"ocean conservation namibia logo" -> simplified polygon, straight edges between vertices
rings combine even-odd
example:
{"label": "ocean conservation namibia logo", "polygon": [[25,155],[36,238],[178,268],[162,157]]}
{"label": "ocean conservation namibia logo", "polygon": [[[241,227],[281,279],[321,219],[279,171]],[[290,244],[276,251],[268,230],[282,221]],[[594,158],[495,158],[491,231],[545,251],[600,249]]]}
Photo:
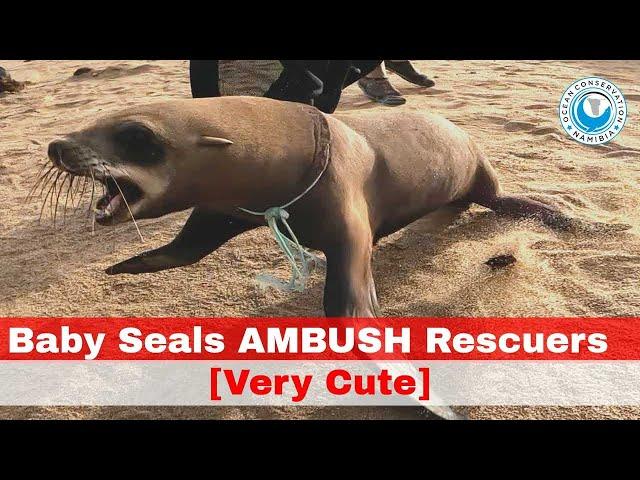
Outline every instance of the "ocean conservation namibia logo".
{"label": "ocean conservation namibia logo", "polygon": [[562,126],[567,133],[572,138],[581,143],[589,145],[598,145],[610,141],[620,133],[625,123],[627,115],[627,109],[626,102],[621,91],[611,82],[599,77],[588,77],[573,82],[566,90],[562,96],[559,108],[559,115]]}

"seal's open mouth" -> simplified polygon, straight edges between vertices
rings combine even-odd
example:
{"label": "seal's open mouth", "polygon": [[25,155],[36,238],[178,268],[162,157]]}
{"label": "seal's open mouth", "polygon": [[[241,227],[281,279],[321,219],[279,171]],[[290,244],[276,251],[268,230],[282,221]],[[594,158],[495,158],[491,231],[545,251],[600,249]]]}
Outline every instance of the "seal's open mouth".
{"label": "seal's open mouth", "polygon": [[96,220],[99,224],[108,224],[116,220],[123,220],[127,218],[131,215],[135,205],[143,198],[143,191],[131,180],[127,178],[120,178],[116,180],[111,177],[107,177],[100,180],[107,193],[98,200],[94,211]]}

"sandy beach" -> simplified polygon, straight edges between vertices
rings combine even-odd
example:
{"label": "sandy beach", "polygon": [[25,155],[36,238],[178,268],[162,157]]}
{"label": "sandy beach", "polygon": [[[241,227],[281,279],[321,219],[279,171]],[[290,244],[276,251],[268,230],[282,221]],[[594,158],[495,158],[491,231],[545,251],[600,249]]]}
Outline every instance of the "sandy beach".
{"label": "sandy beach", "polygon": [[[346,90],[338,110],[380,109],[423,110],[441,114],[471,134],[498,171],[504,189],[554,203],[573,216],[596,221],[630,224],[632,229],[613,235],[556,233],[534,222],[504,219],[477,205],[451,223],[437,213],[420,220],[380,242],[374,256],[374,273],[383,314],[389,316],[640,316],[640,122],[640,61],[417,61],[417,66],[435,80],[437,86],[423,90],[391,74],[392,83],[408,98],[404,107],[386,107],[369,101],[355,85]],[[255,274],[268,271],[287,277],[287,264],[265,227],[240,236],[197,264],[179,269],[139,276],[107,276],[102,272],[109,265],[170,241],[181,228],[188,211],[139,223],[146,242],[142,244],[132,223],[93,231],[86,205],[53,226],[47,212],[40,223],[41,201],[24,202],[52,139],[87,125],[99,116],[128,106],[190,96],[187,61],[0,61],[15,80],[29,82],[21,92],[0,96],[0,316],[321,316],[323,280],[318,273],[305,293],[289,295],[272,290],[261,291],[254,282]],[[234,408],[26,408],[0,408],[1,418],[421,418],[418,409]],[[569,138],[559,124],[557,108],[561,94],[574,79],[598,75],[615,83],[625,95],[629,115],[622,134],[603,146],[585,146]],[[470,418],[640,418],[640,407],[576,408],[470,407]],[[518,261],[508,269],[493,271],[483,263],[499,254],[512,254]],[[80,67],[89,67],[99,74],[72,75]]]}

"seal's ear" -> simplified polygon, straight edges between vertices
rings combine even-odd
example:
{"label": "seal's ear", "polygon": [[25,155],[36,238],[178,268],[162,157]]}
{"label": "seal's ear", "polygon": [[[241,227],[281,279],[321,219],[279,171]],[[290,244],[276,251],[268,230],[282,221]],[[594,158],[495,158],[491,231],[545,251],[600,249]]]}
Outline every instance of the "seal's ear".
{"label": "seal's ear", "polygon": [[198,143],[204,146],[219,146],[232,145],[233,143],[232,141],[224,138],[207,136],[201,136]]}

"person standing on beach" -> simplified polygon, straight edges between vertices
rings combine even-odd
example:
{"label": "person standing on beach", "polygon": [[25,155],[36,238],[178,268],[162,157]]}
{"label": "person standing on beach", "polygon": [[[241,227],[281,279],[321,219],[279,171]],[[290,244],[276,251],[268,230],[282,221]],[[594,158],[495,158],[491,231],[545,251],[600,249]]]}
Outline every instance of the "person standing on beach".
{"label": "person standing on beach", "polygon": [[358,81],[358,85],[366,96],[379,103],[390,106],[397,106],[406,103],[406,99],[403,96],[390,82],[386,72],[385,68],[395,73],[405,80],[416,85],[423,87],[431,87],[435,85],[435,82],[423,74],[416,70],[409,60],[385,60],[373,71]]}
{"label": "person standing on beach", "polygon": [[342,90],[376,68],[383,60],[197,60],[190,60],[190,80],[192,96],[196,98],[235,95],[263,96],[280,100],[293,101],[313,105],[325,113],[332,113],[337,107],[341,96]]}

